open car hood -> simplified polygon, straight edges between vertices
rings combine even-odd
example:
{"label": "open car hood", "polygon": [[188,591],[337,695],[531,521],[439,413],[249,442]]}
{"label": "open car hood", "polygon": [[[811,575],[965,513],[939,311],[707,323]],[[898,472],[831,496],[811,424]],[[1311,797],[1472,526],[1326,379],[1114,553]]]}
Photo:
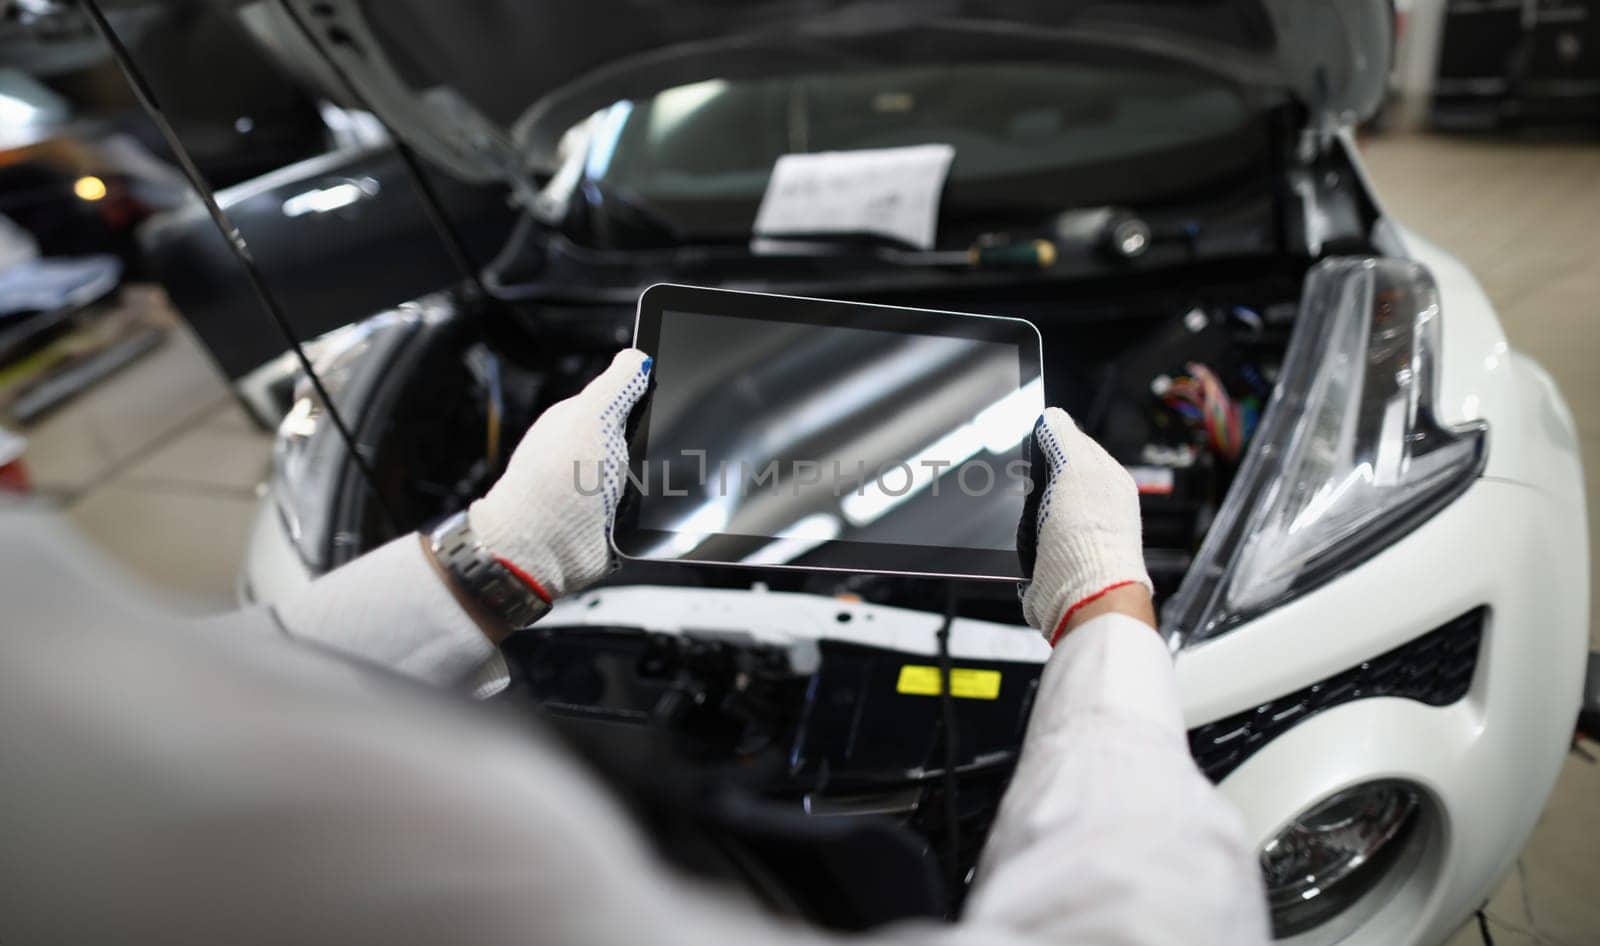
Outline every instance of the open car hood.
{"label": "open car hood", "polygon": [[1393,15],[1390,0],[1219,0],[1065,3],[1053,0],[592,0],[580,4],[538,4],[515,0],[439,3],[427,0],[291,0],[299,25],[275,3],[243,7],[245,21],[272,46],[338,93],[348,83],[408,143],[459,177],[476,180],[506,179],[516,191],[529,192],[531,175],[553,173],[562,134],[612,102],[706,79],[813,73],[869,65],[985,60],[1017,62],[1062,59],[1090,50],[1184,61],[1255,88],[1281,91],[1305,105],[1310,122],[1328,125],[1369,116],[1381,102],[1392,53]]}

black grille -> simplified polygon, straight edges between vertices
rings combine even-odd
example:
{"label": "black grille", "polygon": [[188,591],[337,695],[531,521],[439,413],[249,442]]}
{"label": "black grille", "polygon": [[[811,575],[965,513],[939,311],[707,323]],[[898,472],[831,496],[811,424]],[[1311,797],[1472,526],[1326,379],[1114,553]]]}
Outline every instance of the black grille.
{"label": "black grille", "polygon": [[1479,607],[1414,640],[1310,686],[1254,708],[1192,729],[1189,733],[1191,754],[1208,779],[1219,782],[1266,743],[1321,711],[1340,704],[1367,697],[1400,697],[1438,706],[1454,703],[1468,692],[1475,670],[1487,608]]}

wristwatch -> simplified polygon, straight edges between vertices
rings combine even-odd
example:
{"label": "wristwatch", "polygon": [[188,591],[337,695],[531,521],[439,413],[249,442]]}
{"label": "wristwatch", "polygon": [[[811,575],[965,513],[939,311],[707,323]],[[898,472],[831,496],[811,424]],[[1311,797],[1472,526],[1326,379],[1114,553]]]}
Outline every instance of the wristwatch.
{"label": "wristwatch", "polygon": [[513,564],[496,556],[480,542],[470,525],[466,511],[461,511],[444,520],[428,536],[429,546],[437,563],[466,597],[512,630],[519,630],[530,626],[550,609],[551,599],[536,580],[522,572]]}

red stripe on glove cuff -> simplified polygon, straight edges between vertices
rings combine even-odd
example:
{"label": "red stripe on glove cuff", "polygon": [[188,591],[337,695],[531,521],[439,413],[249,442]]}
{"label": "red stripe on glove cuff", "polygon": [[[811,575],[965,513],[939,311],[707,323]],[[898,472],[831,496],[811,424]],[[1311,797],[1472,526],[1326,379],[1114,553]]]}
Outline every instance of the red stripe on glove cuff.
{"label": "red stripe on glove cuff", "polygon": [[1063,634],[1068,621],[1075,612],[1116,589],[1130,585],[1139,584],[1137,580],[1125,580],[1111,584],[1080,600],[1068,608],[1059,621],[1049,641],[1051,647],[1055,646]]}
{"label": "red stripe on glove cuff", "polygon": [[533,577],[506,558],[496,556],[495,560],[522,582],[540,598],[547,605],[552,605],[552,597],[542,585]]}

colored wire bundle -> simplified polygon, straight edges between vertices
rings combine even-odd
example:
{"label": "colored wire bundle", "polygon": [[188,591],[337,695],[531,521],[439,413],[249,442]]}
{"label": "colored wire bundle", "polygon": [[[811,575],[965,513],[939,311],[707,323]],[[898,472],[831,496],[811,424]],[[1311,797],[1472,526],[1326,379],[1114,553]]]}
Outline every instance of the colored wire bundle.
{"label": "colored wire bundle", "polygon": [[1190,375],[1174,378],[1164,385],[1160,395],[1167,406],[1204,430],[1208,442],[1219,455],[1230,461],[1238,461],[1247,435],[1247,419],[1253,427],[1255,411],[1249,406],[1236,401],[1229,394],[1214,371],[1202,364],[1191,362],[1187,366]]}

